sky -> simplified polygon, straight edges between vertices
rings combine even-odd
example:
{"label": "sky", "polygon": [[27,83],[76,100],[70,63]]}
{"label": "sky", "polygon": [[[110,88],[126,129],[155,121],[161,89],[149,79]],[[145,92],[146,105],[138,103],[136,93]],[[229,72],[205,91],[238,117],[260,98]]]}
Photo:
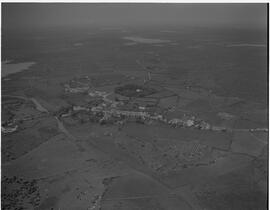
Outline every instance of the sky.
{"label": "sky", "polygon": [[186,4],[180,3],[176,4],[160,3],[156,3],[152,4],[148,3],[128,3],[105,3],[101,4],[87,3],[2,3],[2,28],[22,28],[26,27],[35,28],[40,28],[64,26],[68,27],[81,26],[114,26],[112,27],[123,26],[168,25],[183,26],[231,27],[258,28],[265,28],[267,17],[267,4],[238,4],[234,3],[220,4]]}

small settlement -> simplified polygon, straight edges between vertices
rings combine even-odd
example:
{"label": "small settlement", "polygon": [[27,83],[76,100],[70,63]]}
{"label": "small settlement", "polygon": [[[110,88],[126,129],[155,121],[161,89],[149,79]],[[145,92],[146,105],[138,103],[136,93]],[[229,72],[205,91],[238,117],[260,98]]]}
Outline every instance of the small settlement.
{"label": "small settlement", "polygon": [[[167,110],[163,109],[157,105],[159,101],[154,97],[147,97],[149,96],[158,94],[158,89],[152,86],[133,84],[128,84],[115,87],[113,92],[102,91],[91,84],[91,79],[87,76],[74,78],[64,85],[64,96],[67,102],[70,106],[60,109],[55,115],[68,124],[75,121],[82,123],[90,121],[91,122],[103,124],[114,124],[123,126],[126,122],[136,122],[146,124],[159,123],[163,123],[175,128],[191,128],[203,130],[224,131],[222,132],[231,131],[229,128],[211,125],[203,120],[190,114],[183,114],[183,117],[166,119],[166,112],[171,112],[171,109]],[[13,133],[19,129],[20,122],[29,120],[40,117],[40,114],[36,113],[32,113],[34,104],[30,100],[31,104],[20,101],[12,99],[7,101],[4,105],[2,120],[2,125],[1,129],[3,134]],[[18,110],[18,106],[24,105],[27,110],[27,115],[23,114],[9,115],[10,111],[4,111],[7,110]],[[231,118],[231,116],[225,113],[221,113],[222,117],[226,118]],[[256,131],[252,129],[250,131]]]}
{"label": "small settlement", "polygon": [[2,117],[1,130],[3,134],[9,134],[19,130],[21,126],[24,122],[31,121],[35,119],[43,117],[44,115],[35,109],[35,104],[30,100],[22,99],[18,97],[4,97],[4,99],[2,105]]}
{"label": "small settlement", "polygon": [[[113,123],[122,125],[126,122],[131,121],[135,121],[146,124],[156,122],[165,123],[175,128],[184,127],[208,130],[217,129],[206,122],[191,115],[185,115],[179,119],[177,118],[169,120],[162,115],[163,111],[155,105],[155,100],[153,103],[153,99],[145,98],[147,96],[158,92],[153,87],[149,87],[145,85],[129,84],[117,87],[110,93],[97,90],[90,86],[90,81],[88,77],[74,78],[69,83],[64,85],[64,88],[66,96],[72,98],[75,94],[80,95],[81,99],[71,103],[72,106],[68,109],[62,110],[59,114],[59,118],[78,118],[81,122],[90,121],[97,122],[103,124]],[[149,99],[151,103],[148,103]]]}

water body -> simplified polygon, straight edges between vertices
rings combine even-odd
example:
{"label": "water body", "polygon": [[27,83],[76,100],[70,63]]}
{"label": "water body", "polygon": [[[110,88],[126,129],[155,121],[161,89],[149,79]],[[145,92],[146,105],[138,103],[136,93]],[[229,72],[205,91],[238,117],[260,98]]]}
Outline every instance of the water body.
{"label": "water body", "polygon": [[160,32],[167,33],[176,33],[176,31],[170,30],[163,30]]}
{"label": "water body", "polygon": [[74,46],[77,47],[82,46],[84,44],[82,43],[74,43]]}
{"label": "water body", "polygon": [[154,44],[167,43],[172,42],[169,40],[165,40],[157,39],[145,38],[136,36],[133,36],[129,37],[124,37],[124,39],[132,41],[136,43],[150,44]]}
{"label": "water body", "polygon": [[24,62],[15,64],[11,64],[8,62],[2,62],[1,68],[2,68],[1,72],[1,76],[2,78],[8,76],[8,75],[20,72],[24,70],[26,70],[31,66],[35,64],[35,62]]}
{"label": "water body", "polygon": [[136,45],[138,43],[132,42],[127,42],[129,43],[125,43],[124,45],[129,46]]}
{"label": "water body", "polygon": [[228,47],[266,47],[266,45],[264,44],[253,44],[246,43],[242,44],[232,44],[226,46]]}

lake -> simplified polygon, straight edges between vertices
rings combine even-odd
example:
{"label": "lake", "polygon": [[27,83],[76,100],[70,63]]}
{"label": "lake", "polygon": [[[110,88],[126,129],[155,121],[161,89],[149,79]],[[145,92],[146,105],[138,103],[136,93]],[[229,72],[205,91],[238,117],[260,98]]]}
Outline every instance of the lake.
{"label": "lake", "polygon": [[123,38],[137,43],[150,44],[168,43],[171,41],[169,40],[153,39],[140,37],[136,36],[137,37],[134,36],[130,37],[125,37]]}
{"label": "lake", "polygon": [[1,77],[5,77],[11,74],[17,73],[22,71],[25,70],[26,70],[30,67],[36,63],[34,62],[24,62],[15,64],[11,63],[13,64],[6,62],[2,62],[1,69],[2,67],[1,73]]}

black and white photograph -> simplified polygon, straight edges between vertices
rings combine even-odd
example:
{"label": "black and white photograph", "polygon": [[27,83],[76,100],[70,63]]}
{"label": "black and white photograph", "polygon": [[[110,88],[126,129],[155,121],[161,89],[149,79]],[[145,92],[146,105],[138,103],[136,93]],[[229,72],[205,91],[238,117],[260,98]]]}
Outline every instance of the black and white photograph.
{"label": "black and white photograph", "polygon": [[269,150],[269,3],[243,2],[193,2],[103,2],[15,2],[1,1],[1,199],[1,209],[6,210],[268,210]]}

